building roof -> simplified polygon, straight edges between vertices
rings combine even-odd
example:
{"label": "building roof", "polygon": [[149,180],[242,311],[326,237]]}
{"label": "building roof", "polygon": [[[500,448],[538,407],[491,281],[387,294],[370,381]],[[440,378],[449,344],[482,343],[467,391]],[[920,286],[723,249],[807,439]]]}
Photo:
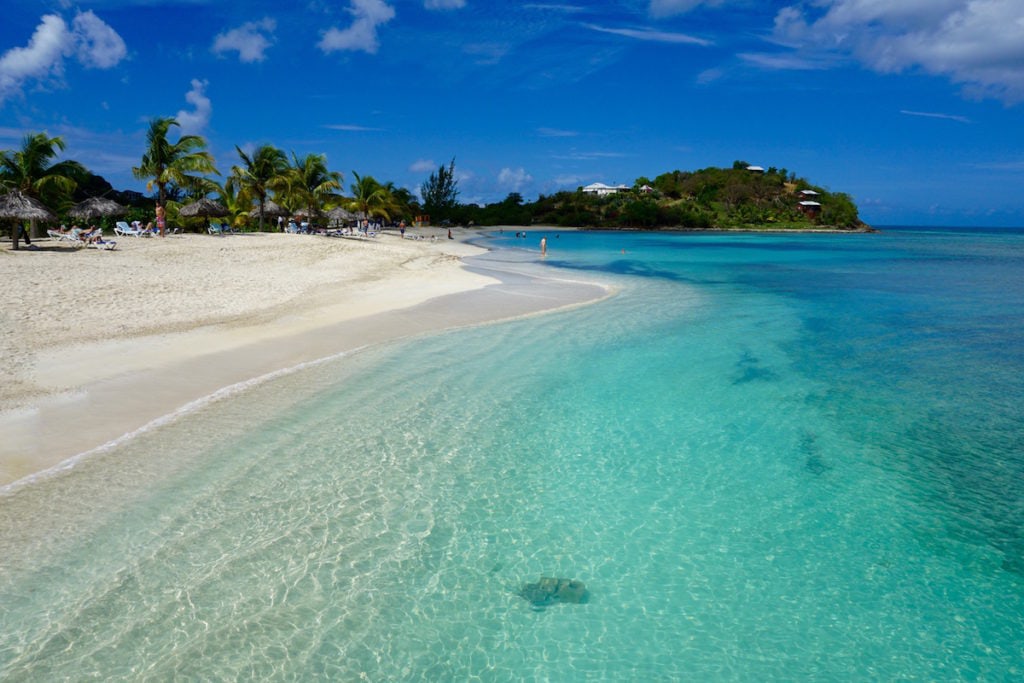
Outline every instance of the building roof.
{"label": "building roof", "polygon": [[612,193],[631,189],[627,186],[623,184],[615,186],[610,186],[600,182],[596,182],[581,188],[585,192],[597,192]]}
{"label": "building roof", "polygon": [[763,167],[751,165],[746,167],[747,172],[748,171],[755,172],[764,172],[765,170]]}
{"label": "building roof", "polygon": [[799,191],[799,194],[806,196],[816,196],[820,195],[820,193],[816,191],[808,189],[804,189]]}
{"label": "building roof", "polygon": [[810,208],[813,207],[819,207],[822,205],[818,202],[814,201],[802,201],[798,203],[802,206]]}

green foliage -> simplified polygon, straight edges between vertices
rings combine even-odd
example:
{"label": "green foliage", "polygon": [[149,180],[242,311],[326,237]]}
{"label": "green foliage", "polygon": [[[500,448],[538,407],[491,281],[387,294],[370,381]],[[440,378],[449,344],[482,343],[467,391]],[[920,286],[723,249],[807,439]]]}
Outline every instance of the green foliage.
{"label": "green foliage", "polygon": [[345,207],[352,212],[368,217],[379,217],[389,221],[396,212],[397,207],[390,187],[381,184],[371,176],[361,176],[353,170],[352,174],[356,181],[350,187],[353,197],[344,202]]}
{"label": "green foliage", "polygon": [[421,187],[421,194],[423,201],[423,208],[434,222],[452,218],[454,209],[458,206],[457,198],[459,193],[454,172],[455,158],[453,157],[448,167],[440,166],[437,172],[431,174]]}
{"label": "green foliage", "polygon": [[338,196],[336,192],[342,188],[342,173],[328,170],[326,155],[310,153],[300,159],[293,151],[292,156],[293,164],[286,173],[280,196],[285,205],[293,211],[306,210],[311,220],[320,213],[325,202],[338,200]]}
{"label": "green foliage", "polygon": [[75,161],[54,161],[58,153],[66,149],[62,137],[50,137],[45,133],[25,134],[21,149],[0,152],[0,188],[19,190],[29,196],[37,198],[52,208],[59,208],[61,204],[70,202],[73,190],[86,176],[87,172],[83,166]]}
{"label": "green foliage", "polygon": [[856,228],[860,223],[858,210],[851,197],[845,193],[833,193],[826,196],[823,202],[821,218],[823,223],[842,228]]}
{"label": "green foliage", "polygon": [[155,185],[158,190],[158,202],[165,206],[168,199],[168,187],[171,183],[187,188],[194,182],[198,174],[220,174],[215,167],[212,155],[205,150],[206,142],[204,138],[194,135],[182,135],[176,143],[172,143],[167,139],[171,128],[179,125],[176,119],[168,116],[151,120],[147,135],[147,146],[139,166],[132,169],[133,175],[138,179],[147,181],[147,189],[151,191]]}
{"label": "green foliage", "polygon": [[264,209],[270,191],[283,189],[287,184],[289,166],[287,157],[283,151],[271,145],[261,145],[250,156],[236,145],[236,150],[243,164],[233,166],[225,187],[226,193],[237,192],[237,199],[240,205],[256,201],[259,211],[259,229],[263,231],[264,221]]}

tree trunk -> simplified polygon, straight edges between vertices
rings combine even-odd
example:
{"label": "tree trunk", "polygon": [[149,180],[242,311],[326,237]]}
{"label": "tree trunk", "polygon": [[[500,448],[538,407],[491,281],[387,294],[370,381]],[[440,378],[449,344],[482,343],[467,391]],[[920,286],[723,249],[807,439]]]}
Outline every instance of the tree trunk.
{"label": "tree trunk", "polygon": [[31,239],[35,239],[42,238],[44,235],[42,227],[34,218],[30,223],[30,226],[28,234]]}

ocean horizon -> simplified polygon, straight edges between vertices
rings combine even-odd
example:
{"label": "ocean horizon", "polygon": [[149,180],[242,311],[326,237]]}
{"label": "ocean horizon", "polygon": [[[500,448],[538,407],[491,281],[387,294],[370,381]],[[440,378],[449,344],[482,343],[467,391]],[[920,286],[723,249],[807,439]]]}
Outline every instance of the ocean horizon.
{"label": "ocean horizon", "polygon": [[[107,679],[572,680],[1019,679],[1024,672],[1024,365],[1024,229],[882,227],[873,234],[793,234],[531,231],[525,240],[509,229],[479,238],[491,251],[468,265],[606,283],[615,296],[569,310],[399,341],[311,365],[241,390],[0,497],[0,680]],[[587,601],[537,600],[535,587],[546,577],[585,583]],[[548,258],[538,257],[539,235],[547,235]]]}

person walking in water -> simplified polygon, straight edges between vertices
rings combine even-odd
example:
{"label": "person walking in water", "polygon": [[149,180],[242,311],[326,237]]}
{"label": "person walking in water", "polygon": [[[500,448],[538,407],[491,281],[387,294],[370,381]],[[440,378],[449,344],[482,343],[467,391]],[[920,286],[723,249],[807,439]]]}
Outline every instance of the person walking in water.
{"label": "person walking in water", "polygon": [[546,236],[541,237],[540,245],[541,253],[542,257],[546,257],[547,247],[547,243]]}

